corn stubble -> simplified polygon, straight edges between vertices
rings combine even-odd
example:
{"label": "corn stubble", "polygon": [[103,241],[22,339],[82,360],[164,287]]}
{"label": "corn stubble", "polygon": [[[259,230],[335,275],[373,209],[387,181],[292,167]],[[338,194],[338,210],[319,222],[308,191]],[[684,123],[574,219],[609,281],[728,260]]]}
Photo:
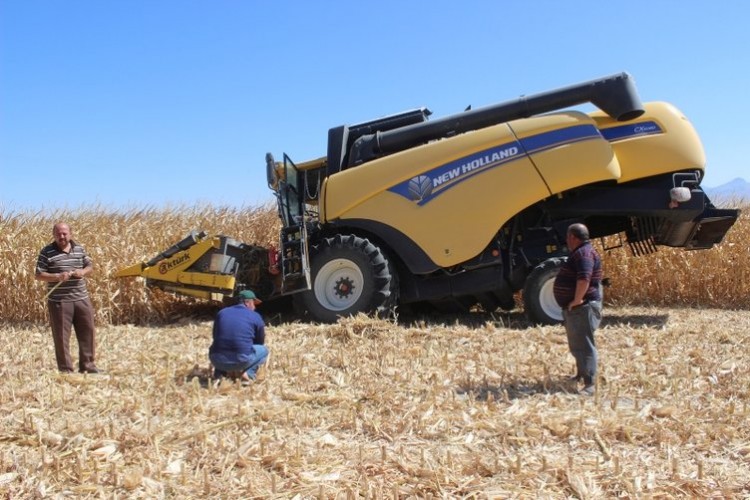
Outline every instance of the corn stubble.
{"label": "corn stubble", "polygon": [[[120,267],[155,255],[192,229],[201,228],[264,245],[275,242],[275,215],[270,207],[242,210],[179,207],[171,210],[144,210],[118,215],[97,209],[55,214],[4,214],[0,220],[3,271],[2,332],[7,347],[0,352],[0,444],[0,492],[9,497],[145,498],[188,497],[290,498],[605,497],[741,497],[750,495],[750,407],[750,315],[747,311],[747,279],[745,238],[750,231],[745,214],[721,246],[709,251],[684,254],[660,250],[647,265],[627,256],[607,257],[608,274],[616,279],[608,291],[606,317],[598,337],[602,365],[595,397],[581,398],[565,379],[574,372],[562,327],[531,327],[519,312],[384,320],[358,316],[328,326],[273,320],[266,333],[272,356],[263,381],[250,386],[209,383],[207,354],[212,321],[186,315],[196,306],[189,301],[145,291],[142,283],[110,280],[107,275]],[[57,375],[40,282],[33,282],[33,264],[40,247],[49,241],[53,221],[67,219],[98,265],[90,286],[98,311],[98,363],[107,369],[108,376]]]}

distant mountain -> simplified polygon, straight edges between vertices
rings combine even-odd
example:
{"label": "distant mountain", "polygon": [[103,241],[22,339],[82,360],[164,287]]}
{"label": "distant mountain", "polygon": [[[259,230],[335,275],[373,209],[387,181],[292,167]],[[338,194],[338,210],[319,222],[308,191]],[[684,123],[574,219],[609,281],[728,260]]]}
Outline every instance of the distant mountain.
{"label": "distant mountain", "polygon": [[717,187],[704,187],[704,189],[711,199],[716,201],[742,199],[750,201],[750,183],[741,178],[736,178]]}

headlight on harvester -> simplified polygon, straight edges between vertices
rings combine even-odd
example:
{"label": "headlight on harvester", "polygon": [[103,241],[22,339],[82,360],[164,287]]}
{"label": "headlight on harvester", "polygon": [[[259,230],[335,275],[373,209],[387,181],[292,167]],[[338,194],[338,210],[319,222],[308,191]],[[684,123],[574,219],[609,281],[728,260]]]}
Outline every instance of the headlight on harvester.
{"label": "headlight on harvester", "polygon": [[689,188],[685,187],[675,187],[670,190],[670,199],[674,202],[683,203],[689,201],[691,198],[691,192]]}

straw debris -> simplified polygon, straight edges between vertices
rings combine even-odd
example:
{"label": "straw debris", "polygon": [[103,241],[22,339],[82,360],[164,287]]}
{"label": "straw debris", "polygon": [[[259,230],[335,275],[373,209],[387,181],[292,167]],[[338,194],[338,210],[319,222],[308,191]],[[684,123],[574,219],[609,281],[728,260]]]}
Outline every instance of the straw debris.
{"label": "straw debris", "polygon": [[[135,498],[211,496],[329,498],[367,496],[496,498],[532,496],[598,498],[610,496],[748,496],[750,433],[747,428],[750,369],[738,361],[748,356],[750,317],[745,311],[609,307],[598,341],[602,358],[598,398],[580,398],[566,379],[573,365],[565,344],[556,340],[565,334],[560,326],[541,333],[514,316],[515,328],[489,328],[468,318],[447,323],[425,320],[422,326],[358,316],[331,326],[284,323],[268,326],[268,343],[272,356],[265,380],[246,387],[236,384],[213,385],[207,377],[211,321],[158,327],[104,326],[99,329],[99,359],[108,376],[57,375],[46,325],[3,328],[9,346],[0,365],[6,381],[0,389],[2,414],[0,490],[11,497],[54,496],[67,492],[83,498],[125,496]],[[687,326],[732,331],[733,343],[710,342],[705,335],[684,334]]]}

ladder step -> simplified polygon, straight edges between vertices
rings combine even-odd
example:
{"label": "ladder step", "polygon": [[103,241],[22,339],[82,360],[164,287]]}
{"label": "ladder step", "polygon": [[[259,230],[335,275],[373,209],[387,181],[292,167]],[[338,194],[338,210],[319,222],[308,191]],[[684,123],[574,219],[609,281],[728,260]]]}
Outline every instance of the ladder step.
{"label": "ladder step", "polygon": [[282,280],[281,288],[284,293],[296,292],[309,289],[309,274],[307,252],[307,227],[303,224],[295,224],[295,225],[282,228],[280,235],[281,270]]}

